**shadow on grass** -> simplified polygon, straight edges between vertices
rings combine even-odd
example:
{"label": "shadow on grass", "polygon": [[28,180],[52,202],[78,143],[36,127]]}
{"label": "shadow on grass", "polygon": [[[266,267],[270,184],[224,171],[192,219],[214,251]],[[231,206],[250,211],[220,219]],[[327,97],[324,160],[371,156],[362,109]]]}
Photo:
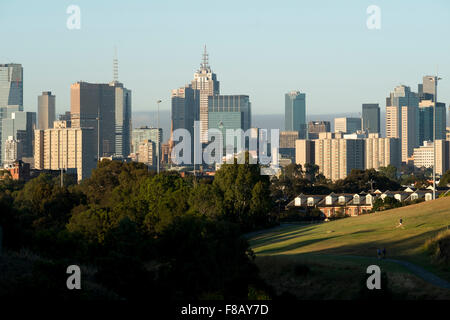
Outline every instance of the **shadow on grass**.
{"label": "shadow on grass", "polygon": [[250,244],[252,248],[256,248],[264,246],[278,242],[281,242],[289,240],[298,237],[303,233],[304,233],[313,229],[313,227],[311,226],[306,226],[301,228],[294,231],[290,231],[284,232],[281,234],[279,233],[275,235],[269,235],[261,237],[258,238],[254,240],[250,240]]}
{"label": "shadow on grass", "polygon": [[331,237],[327,237],[323,238],[313,239],[302,241],[297,242],[287,245],[274,248],[272,248],[260,251],[256,254],[272,254],[281,253],[285,251],[290,251],[301,247],[304,246],[310,245],[319,242],[324,241],[335,238],[338,236],[333,236]]}

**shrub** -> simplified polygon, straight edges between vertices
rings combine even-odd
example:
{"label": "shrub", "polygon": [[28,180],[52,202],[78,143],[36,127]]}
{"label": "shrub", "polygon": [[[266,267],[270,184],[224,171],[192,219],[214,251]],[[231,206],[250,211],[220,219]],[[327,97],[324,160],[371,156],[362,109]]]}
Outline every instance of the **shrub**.
{"label": "shrub", "polygon": [[310,268],[306,265],[300,264],[294,266],[294,274],[297,276],[305,276],[310,272]]}
{"label": "shrub", "polygon": [[425,243],[425,248],[431,256],[433,260],[439,264],[448,265],[450,264],[450,230],[446,229],[448,230],[442,231],[432,238],[427,240]]}

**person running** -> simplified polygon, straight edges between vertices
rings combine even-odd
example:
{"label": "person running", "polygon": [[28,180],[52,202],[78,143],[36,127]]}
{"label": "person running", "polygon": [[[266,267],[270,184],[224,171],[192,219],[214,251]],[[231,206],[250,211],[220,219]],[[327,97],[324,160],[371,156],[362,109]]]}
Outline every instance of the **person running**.
{"label": "person running", "polygon": [[399,223],[397,227],[395,228],[397,228],[401,227],[403,230],[404,226],[403,228],[403,221],[401,217],[399,220]]}
{"label": "person running", "polygon": [[383,256],[383,259],[387,258],[386,257],[386,248],[383,248],[382,252]]}
{"label": "person running", "polygon": [[381,259],[381,251],[378,247],[377,252],[378,259]]}

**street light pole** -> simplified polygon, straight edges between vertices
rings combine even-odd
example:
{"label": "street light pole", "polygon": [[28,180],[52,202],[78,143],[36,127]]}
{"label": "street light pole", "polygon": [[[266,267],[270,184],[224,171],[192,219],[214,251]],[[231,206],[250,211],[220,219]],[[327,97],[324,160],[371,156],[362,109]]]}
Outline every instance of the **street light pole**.
{"label": "street light pole", "polygon": [[161,139],[160,134],[160,130],[159,125],[160,127],[159,120],[159,106],[162,101],[163,100],[157,100],[157,140],[158,138],[157,145],[157,172],[159,175],[160,171],[160,143]]}
{"label": "street light pole", "polygon": [[435,93],[434,97],[433,116],[433,198],[435,201],[436,197],[436,117],[437,97],[437,89],[438,81],[442,79],[437,76],[436,74],[435,79]]}

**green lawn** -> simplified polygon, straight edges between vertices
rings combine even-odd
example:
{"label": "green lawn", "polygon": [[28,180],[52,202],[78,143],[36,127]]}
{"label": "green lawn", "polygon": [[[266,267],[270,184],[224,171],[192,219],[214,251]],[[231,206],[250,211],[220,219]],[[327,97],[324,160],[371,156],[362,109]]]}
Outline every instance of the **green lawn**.
{"label": "green lawn", "polygon": [[[291,226],[255,235],[249,239],[250,244],[257,256],[257,263],[267,277],[268,268],[277,263],[285,265],[300,263],[320,268],[329,266],[330,273],[343,274],[348,270],[352,272],[364,272],[364,268],[371,264],[380,264],[383,270],[398,275],[415,278],[412,274],[402,266],[384,261],[380,262],[376,257],[376,248],[386,248],[388,257],[409,261],[418,265],[432,272],[445,279],[450,281],[450,270],[432,264],[430,259],[424,249],[425,241],[450,226],[450,197],[448,197],[392,210],[313,225],[307,225]],[[401,217],[405,228],[396,228]]]}

